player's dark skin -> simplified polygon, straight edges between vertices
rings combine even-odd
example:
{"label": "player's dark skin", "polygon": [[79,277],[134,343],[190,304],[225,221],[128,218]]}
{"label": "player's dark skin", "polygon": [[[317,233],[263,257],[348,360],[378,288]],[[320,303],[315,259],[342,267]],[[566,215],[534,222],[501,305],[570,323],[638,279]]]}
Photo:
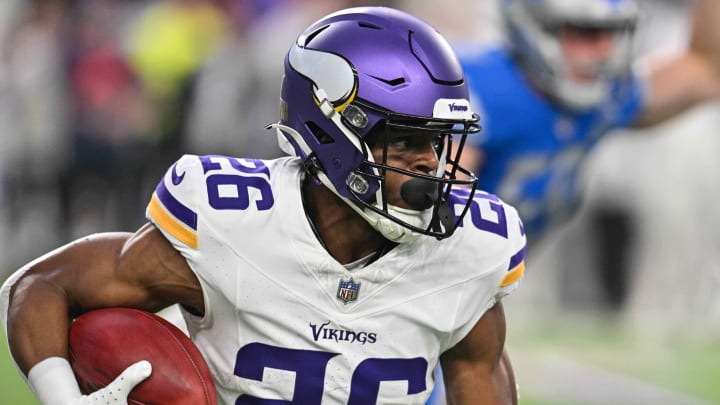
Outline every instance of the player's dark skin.
{"label": "player's dark skin", "polygon": [[[154,312],[178,302],[197,314],[204,313],[203,295],[199,282],[182,255],[174,248],[154,225],[148,223],[134,233],[106,233],[93,235],[71,243],[34,262],[31,268],[13,288],[8,316],[8,336],[12,353],[24,373],[41,360],[53,356],[67,357],[67,336],[70,319],[89,310],[106,307],[132,307]],[[498,303],[485,313],[468,335],[456,346],[441,356],[448,400],[451,405],[512,404],[517,403],[514,376],[504,345],[506,326],[502,304]],[[306,210],[331,255],[341,263],[348,263],[366,256],[387,244],[386,239],[328,189],[311,181],[305,181],[303,188]],[[438,158],[432,146],[433,138],[424,134],[408,138],[406,133],[391,135],[387,153],[387,164],[415,172],[427,174],[437,168]],[[400,196],[400,187],[409,177],[388,171],[386,184],[390,203],[402,207],[408,207]],[[373,147],[373,154],[377,161],[382,157],[382,147]]]}

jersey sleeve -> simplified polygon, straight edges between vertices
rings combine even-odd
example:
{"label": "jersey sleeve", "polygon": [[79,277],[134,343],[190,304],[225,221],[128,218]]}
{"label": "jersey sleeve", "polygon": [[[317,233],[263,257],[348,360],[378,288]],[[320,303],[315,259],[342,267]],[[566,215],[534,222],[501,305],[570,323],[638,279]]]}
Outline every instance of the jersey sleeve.
{"label": "jersey sleeve", "polygon": [[527,241],[522,221],[517,212],[514,208],[508,206],[507,212],[508,214],[508,238],[510,249],[510,255],[507,261],[506,271],[503,275],[495,295],[495,302],[510,294],[517,288],[524,275],[525,267],[525,258]]}
{"label": "jersey sleeve", "polygon": [[474,229],[464,234],[469,237],[460,244],[467,253],[462,260],[468,264],[472,274],[468,279],[463,280],[456,294],[458,298],[454,329],[448,339],[446,349],[454,346],[466,336],[489,309],[516,289],[524,276],[525,266],[526,238],[522,222],[515,208],[505,203],[494,195],[478,192],[475,198],[485,202],[486,211],[478,210],[474,214],[482,212],[487,214],[485,221],[477,221],[477,225],[484,224],[484,228],[493,230]]}
{"label": "jersey sleeve", "polygon": [[146,210],[146,217],[161,230],[176,248],[182,252],[188,250],[198,250],[198,232],[197,184],[202,180],[202,170],[198,156],[184,155],[170,167],[155,189]]}

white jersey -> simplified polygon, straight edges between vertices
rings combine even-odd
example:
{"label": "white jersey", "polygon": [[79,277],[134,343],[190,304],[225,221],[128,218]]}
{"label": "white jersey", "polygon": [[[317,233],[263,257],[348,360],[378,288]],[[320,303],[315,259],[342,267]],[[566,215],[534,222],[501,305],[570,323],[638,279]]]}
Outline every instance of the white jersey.
{"label": "white jersey", "polygon": [[148,217],[184,256],[202,284],[206,311],[203,318],[184,313],[190,335],[205,357],[214,376],[221,404],[251,404],[280,399],[295,404],[424,404],[434,385],[433,372],[440,354],[457,344],[496,301],[514,289],[524,270],[525,235],[515,210],[491,195],[478,192],[464,223],[451,238],[440,241],[427,236],[398,246],[369,265],[350,271],[335,260],[318,241],[303,210],[300,188],[304,176],[300,159],[253,160],[216,156],[184,156],[174,164],[157,187],[146,212]]}

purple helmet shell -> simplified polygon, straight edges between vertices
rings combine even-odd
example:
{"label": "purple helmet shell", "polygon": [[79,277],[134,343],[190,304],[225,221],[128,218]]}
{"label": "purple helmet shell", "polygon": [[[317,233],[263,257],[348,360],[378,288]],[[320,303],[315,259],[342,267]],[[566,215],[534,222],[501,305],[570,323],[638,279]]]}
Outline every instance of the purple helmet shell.
{"label": "purple helmet shell", "polygon": [[462,68],[447,41],[427,23],[405,12],[385,7],[357,7],[336,12],[319,20],[302,33],[286,55],[281,94],[281,111],[280,130],[293,148],[293,152],[304,160],[307,166],[325,175],[338,195],[357,202],[374,200],[378,203],[376,194],[382,181],[374,170],[386,162],[374,162],[366,142],[367,137],[379,123],[416,127],[425,131],[434,124],[445,129],[446,133],[460,134],[464,139],[468,132],[477,132],[477,116],[470,110],[468,91]]}

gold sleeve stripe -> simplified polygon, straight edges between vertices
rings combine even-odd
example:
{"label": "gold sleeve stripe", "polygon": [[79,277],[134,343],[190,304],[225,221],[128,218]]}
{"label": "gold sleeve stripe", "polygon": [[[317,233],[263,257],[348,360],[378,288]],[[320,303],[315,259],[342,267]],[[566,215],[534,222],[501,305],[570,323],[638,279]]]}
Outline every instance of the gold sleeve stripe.
{"label": "gold sleeve stripe", "polygon": [[189,229],[183,224],[172,216],[165,208],[160,201],[154,192],[148,207],[150,214],[160,227],[185,244],[193,248],[198,248],[197,232]]}
{"label": "gold sleeve stripe", "polygon": [[504,287],[509,285],[517,281],[522,277],[524,273],[525,265],[524,260],[513,269],[507,272],[501,283],[500,282],[500,287]]}

